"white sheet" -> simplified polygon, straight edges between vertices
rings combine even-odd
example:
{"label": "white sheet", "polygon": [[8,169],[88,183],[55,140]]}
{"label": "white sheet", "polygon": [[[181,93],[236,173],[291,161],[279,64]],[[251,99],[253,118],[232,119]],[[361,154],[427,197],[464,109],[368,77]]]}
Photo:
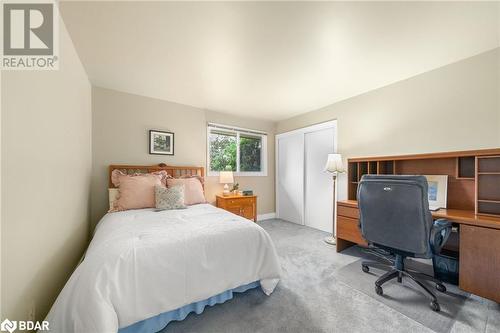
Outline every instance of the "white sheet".
{"label": "white sheet", "polygon": [[165,211],[157,212],[151,209],[135,210],[107,214],[100,222],[83,261],[70,278],[54,304],[47,318],[52,332],[112,332],[147,318],[205,299],[229,289],[260,280],[263,291],[269,296],[279,281],[280,269],[275,248],[268,234],[255,223],[207,204],[192,206],[185,210]]}

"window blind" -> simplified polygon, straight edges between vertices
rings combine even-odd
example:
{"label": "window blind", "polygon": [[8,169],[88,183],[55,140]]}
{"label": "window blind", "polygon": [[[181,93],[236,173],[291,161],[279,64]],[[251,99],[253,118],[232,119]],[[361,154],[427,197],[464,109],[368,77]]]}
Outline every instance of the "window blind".
{"label": "window blind", "polygon": [[262,131],[249,129],[231,126],[218,124],[209,122],[207,127],[211,128],[223,130],[235,131],[239,132],[243,134],[249,134],[266,135],[267,137],[267,133]]}

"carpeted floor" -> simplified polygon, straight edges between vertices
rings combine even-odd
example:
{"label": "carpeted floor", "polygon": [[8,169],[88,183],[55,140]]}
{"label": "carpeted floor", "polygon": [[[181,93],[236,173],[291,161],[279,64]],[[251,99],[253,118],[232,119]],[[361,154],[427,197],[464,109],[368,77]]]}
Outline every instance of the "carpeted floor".
{"label": "carpeted floor", "polygon": [[[425,307],[417,310],[425,313],[411,314],[415,320],[397,310],[397,305],[382,302],[361,287],[344,272],[349,269],[347,266],[358,260],[364,254],[359,248],[353,247],[340,254],[336,253],[334,248],[323,242],[326,233],[310,228],[278,220],[267,220],[259,224],[269,232],[274,241],[280,258],[283,272],[282,279],[274,293],[268,297],[258,289],[248,291],[223,304],[206,308],[202,315],[190,314],[184,321],[171,323],[161,332],[212,332],[216,333],[231,332],[396,332],[434,332],[426,320],[422,320],[431,310]],[[460,302],[459,307],[453,314],[440,332],[482,332],[487,333],[500,332],[500,305],[475,296],[469,296]],[[396,291],[395,286],[390,292]]]}

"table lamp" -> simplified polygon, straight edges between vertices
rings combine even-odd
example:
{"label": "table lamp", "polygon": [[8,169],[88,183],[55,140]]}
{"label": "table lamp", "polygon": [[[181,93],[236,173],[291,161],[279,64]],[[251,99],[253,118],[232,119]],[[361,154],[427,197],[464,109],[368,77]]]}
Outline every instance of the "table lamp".
{"label": "table lamp", "polygon": [[229,188],[228,184],[230,184],[234,183],[233,172],[231,171],[220,171],[219,176],[219,183],[224,184],[226,184],[224,186],[223,195],[229,195]]}
{"label": "table lamp", "polygon": [[344,173],[345,171],[342,161],[341,154],[333,153],[335,154],[328,154],[328,156],[324,171],[331,173],[333,178],[333,229],[332,236],[325,238],[325,242],[331,245],[336,245],[336,235],[335,237],[336,229],[336,220],[335,216],[336,210],[336,178],[339,173]]}

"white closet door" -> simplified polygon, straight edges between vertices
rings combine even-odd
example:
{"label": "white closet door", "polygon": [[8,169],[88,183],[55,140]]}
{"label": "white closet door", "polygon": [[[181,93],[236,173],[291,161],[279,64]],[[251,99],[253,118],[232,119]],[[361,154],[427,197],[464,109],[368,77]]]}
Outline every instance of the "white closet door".
{"label": "white closet door", "polygon": [[277,168],[278,172],[277,183],[277,190],[278,194],[277,199],[277,216],[281,219],[299,224],[303,224],[304,208],[304,146],[303,133],[282,137],[278,139],[278,163]]}
{"label": "white closet door", "polygon": [[334,152],[334,128],[325,129],[306,133],[304,138],[305,146],[305,225],[331,233],[333,230],[333,185],[332,176],[328,173],[323,171],[329,154]]}

